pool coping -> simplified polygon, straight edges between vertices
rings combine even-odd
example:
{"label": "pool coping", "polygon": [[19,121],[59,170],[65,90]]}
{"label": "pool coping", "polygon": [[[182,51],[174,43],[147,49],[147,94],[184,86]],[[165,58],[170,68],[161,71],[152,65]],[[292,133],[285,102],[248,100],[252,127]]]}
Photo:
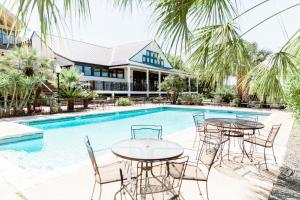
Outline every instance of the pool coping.
{"label": "pool coping", "polygon": [[[190,109],[209,110],[221,111],[228,112],[229,110],[232,112],[240,112],[259,113],[267,115],[271,115],[272,111],[254,109],[236,108],[230,107],[198,106],[176,105],[160,105],[150,104],[150,106],[136,107],[131,106],[125,107],[118,107],[118,110],[95,110],[95,112],[81,112],[61,114],[51,115],[27,116],[23,117],[11,118],[5,118],[2,120],[0,120],[0,123],[5,124],[8,130],[12,126],[23,126],[19,128],[26,131],[20,132],[19,129],[12,133],[0,135],[0,145],[6,144],[12,142],[24,141],[25,140],[43,137],[44,130],[39,129],[35,128],[26,124],[30,123],[39,122],[43,122],[47,123],[48,121],[57,120],[71,120],[82,117],[107,115],[119,113],[133,112],[142,110],[166,108]],[[29,128],[32,131],[28,131]]]}
{"label": "pool coping", "polygon": [[40,129],[22,124],[13,122],[0,122],[0,145],[6,144],[8,143],[21,141],[36,138],[42,138],[43,136],[44,131]]}
{"label": "pool coping", "polygon": [[[196,109],[211,110],[215,110],[228,111],[228,110],[236,112],[253,112],[267,114],[271,114],[272,112],[277,110],[266,110],[247,108],[231,107],[205,106],[201,106],[179,105],[164,105],[148,104],[148,105],[141,107],[128,106],[124,107],[118,107],[117,106],[118,110],[100,110],[96,109],[91,112],[88,111],[84,112],[61,113],[58,114],[46,115],[27,116],[8,118],[4,118],[0,119],[0,122],[3,121],[22,123],[38,121],[50,120],[59,119],[63,119],[77,117],[92,116],[104,114],[110,114],[124,112],[129,112],[141,110],[145,110],[153,108],[162,108],[166,107],[175,108],[180,108],[184,109],[185,108]],[[290,112],[283,110],[279,110],[285,112]]]}

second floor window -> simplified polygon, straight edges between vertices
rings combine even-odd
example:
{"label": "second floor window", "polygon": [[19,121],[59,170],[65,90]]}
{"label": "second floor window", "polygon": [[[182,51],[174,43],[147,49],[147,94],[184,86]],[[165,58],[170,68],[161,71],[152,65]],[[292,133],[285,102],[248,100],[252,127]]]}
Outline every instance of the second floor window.
{"label": "second floor window", "polygon": [[91,76],[92,74],[92,67],[86,66],[84,68],[84,75],[87,76]]}
{"label": "second floor window", "polygon": [[159,58],[158,57],[159,54],[157,52],[149,51],[151,50],[146,50],[146,55],[143,55],[142,58],[142,62],[148,64],[160,67],[164,67],[164,60]]}

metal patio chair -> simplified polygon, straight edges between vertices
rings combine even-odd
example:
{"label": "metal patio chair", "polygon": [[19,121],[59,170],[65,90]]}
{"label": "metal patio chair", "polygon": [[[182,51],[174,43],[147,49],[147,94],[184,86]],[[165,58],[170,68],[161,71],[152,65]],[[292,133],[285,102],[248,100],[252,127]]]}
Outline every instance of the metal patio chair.
{"label": "metal patio chair", "polygon": [[[204,122],[205,118],[205,114],[204,112],[201,112],[193,114],[193,117],[196,130],[195,135],[194,141],[193,144],[193,148],[194,148],[197,141],[198,141],[198,142],[201,141],[201,137],[200,134],[204,132],[205,123]],[[196,140],[198,139],[199,136],[199,140],[200,141]]]}
{"label": "metal patio chair", "polygon": [[132,125],[131,128],[131,139],[156,139],[161,140],[162,138],[162,126],[160,125]]}
{"label": "metal patio chair", "polygon": [[205,121],[205,114],[204,112],[201,112],[193,114],[194,123],[196,128],[196,131],[194,140],[193,145],[193,149],[195,146],[196,142],[198,142],[198,148],[199,146],[201,141],[205,141],[204,140],[209,138],[209,137],[213,139],[214,138],[218,138],[220,137],[220,133],[218,129],[217,128],[206,124]]}
{"label": "metal patio chair", "polygon": [[[271,129],[267,138],[257,137],[253,137],[243,140],[246,142],[263,147],[264,149],[264,159],[266,167],[266,170],[268,170],[268,168],[266,160],[266,149],[268,148],[272,148],[272,151],[275,162],[277,165],[276,157],[275,157],[273,145],[274,145],[274,141],[280,129],[281,125],[281,124],[277,125],[273,125]],[[252,152],[251,155],[253,154]],[[254,149],[253,150],[254,152]]]}
{"label": "metal patio chair", "polygon": [[[185,180],[196,181],[197,183],[200,194],[202,196],[201,190],[200,187],[199,182],[206,182],[206,188],[207,200],[209,199],[208,187],[208,183],[209,175],[213,166],[218,151],[220,147],[218,144],[210,148],[205,148],[205,145],[209,145],[207,144],[203,145],[201,149],[200,148],[199,159],[195,162],[190,162],[188,163],[184,174],[182,179]],[[176,168],[172,169],[170,169],[170,173],[176,173]]]}
{"label": "metal patio chair", "polygon": [[95,177],[91,198],[91,200],[93,200],[94,192],[95,192],[96,184],[98,184],[100,190],[98,199],[100,200],[101,198],[102,188],[102,184],[106,184],[121,181],[121,170],[120,172],[122,162],[120,161],[101,166],[98,166],[97,162],[94,155],[94,152],[91,146],[88,136],[86,136],[84,141],[90,158],[93,167],[94,173],[94,179]]}

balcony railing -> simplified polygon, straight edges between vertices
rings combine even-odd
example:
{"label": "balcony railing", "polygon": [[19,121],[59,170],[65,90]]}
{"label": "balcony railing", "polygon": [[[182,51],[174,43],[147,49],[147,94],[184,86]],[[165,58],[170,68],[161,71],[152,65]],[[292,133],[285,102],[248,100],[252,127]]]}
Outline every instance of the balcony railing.
{"label": "balcony railing", "polygon": [[[99,81],[92,81],[95,83],[91,84],[95,87],[91,87],[92,89],[100,91],[128,91],[128,87],[127,82],[117,82]],[[145,83],[131,83],[130,87],[131,91],[137,91],[146,92],[147,90],[147,84]],[[152,92],[158,92],[159,88],[158,85],[150,83],[149,86],[149,91]],[[191,84],[191,92],[195,92],[197,91],[197,87],[195,85]],[[187,92],[189,91],[188,86],[187,86],[185,90],[185,92]]]}
{"label": "balcony railing", "polygon": [[105,91],[127,91],[128,89],[127,83],[121,82],[115,82],[99,81],[95,81],[95,85],[94,89],[96,90]]}

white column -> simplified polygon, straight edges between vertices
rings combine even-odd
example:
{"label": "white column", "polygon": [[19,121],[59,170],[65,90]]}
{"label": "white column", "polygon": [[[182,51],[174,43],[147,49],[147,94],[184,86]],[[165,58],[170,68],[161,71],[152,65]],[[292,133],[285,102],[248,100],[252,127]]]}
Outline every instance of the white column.
{"label": "white column", "polygon": [[190,94],[191,92],[191,81],[189,76],[188,78],[188,88]]}
{"label": "white column", "polygon": [[128,91],[128,97],[132,96],[131,95],[130,93],[131,91],[131,73],[130,66],[128,66],[127,69],[127,77]]}
{"label": "white column", "polygon": [[159,92],[159,96],[161,96],[161,87],[160,89],[161,81],[161,73],[159,70],[158,75],[158,80]]}
{"label": "white column", "polygon": [[147,69],[146,73],[146,77],[147,91],[147,97],[149,97],[149,69]]}

